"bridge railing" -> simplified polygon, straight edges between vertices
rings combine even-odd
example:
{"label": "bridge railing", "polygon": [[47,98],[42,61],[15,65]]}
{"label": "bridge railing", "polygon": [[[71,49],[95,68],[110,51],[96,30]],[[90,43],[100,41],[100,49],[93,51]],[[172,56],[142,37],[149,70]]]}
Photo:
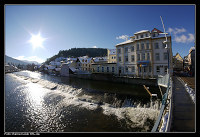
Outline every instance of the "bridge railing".
{"label": "bridge railing", "polygon": [[165,87],[167,88],[165,93],[162,98],[162,106],[158,117],[151,132],[168,132],[170,130],[172,114],[171,107],[172,109],[171,105],[172,101],[171,102],[172,98],[172,80],[169,74],[164,75],[166,76],[159,76],[158,79],[158,85],[161,86]]}

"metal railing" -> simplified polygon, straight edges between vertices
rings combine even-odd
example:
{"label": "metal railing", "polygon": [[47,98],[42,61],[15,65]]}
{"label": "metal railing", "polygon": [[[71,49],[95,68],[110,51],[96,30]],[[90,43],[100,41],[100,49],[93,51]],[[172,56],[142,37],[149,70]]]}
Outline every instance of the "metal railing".
{"label": "metal railing", "polygon": [[172,82],[171,78],[169,74],[166,74],[166,75],[162,77],[158,77],[158,85],[159,85],[163,86],[167,88],[165,93],[162,98],[162,106],[158,117],[151,132],[157,132],[159,131],[159,127],[162,127],[159,125],[163,124],[161,122],[164,115],[166,111],[166,107],[168,109],[169,113],[165,131],[163,132],[169,131],[170,126],[171,122],[171,104],[172,100],[171,102],[172,92]]}

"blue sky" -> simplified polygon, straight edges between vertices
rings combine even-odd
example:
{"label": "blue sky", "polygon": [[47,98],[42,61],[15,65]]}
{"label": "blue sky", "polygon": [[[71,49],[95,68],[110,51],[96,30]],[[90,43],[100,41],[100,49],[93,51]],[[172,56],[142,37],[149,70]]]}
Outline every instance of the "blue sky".
{"label": "blue sky", "polygon": [[[162,16],[165,26],[166,31],[172,35],[172,51],[174,55],[178,52],[183,57],[187,55],[191,47],[194,46],[195,36],[195,5],[5,5],[5,54],[12,57],[20,59],[35,60],[41,62],[56,54],[61,50],[64,50],[72,48],[90,48],[94,47],[114,49],[115,45],[124,41],[125,41],[124,36],[133,36],[134,33],[141,30],[151,30],[155,27],[163,32],[162,24],[160,18]],[[42,44],[43,45],[34,48],[29,41],[33,35],[37,35],[40,32],[40,36],[45,39]]]}

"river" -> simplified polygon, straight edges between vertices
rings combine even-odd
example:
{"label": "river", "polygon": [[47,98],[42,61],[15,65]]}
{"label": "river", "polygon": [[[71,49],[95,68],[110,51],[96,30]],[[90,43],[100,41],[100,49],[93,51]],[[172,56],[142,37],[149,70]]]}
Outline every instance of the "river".
{"label": "river", "polygon": [[[20,72],[17,72],[5,74],[5,102],[4,106],[5,110],[5,131],[8,132],[79,132],[150,132],[159,114],[160,102],[156,100],[151,102],[149,95],[141,85],[137,85],[118,83],[103,81],[95,81],[76,78],[52,76],[38,72],[24,71]],[[157,94],[159,99],[160,96],[158,87],[149,87],[149,90]]]}

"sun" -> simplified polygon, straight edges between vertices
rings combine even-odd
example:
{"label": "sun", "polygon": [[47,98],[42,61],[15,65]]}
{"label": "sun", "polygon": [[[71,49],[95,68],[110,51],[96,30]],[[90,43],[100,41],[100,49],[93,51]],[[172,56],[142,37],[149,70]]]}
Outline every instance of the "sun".
{"label": "sun", "polygon": [[37,35],[31,34],[32,36],[30,40],[29,41],[32,45],[33,49],[40,48],[44,48],[43,45],[43,43],[46,39],[41,36],[39,32]]}

